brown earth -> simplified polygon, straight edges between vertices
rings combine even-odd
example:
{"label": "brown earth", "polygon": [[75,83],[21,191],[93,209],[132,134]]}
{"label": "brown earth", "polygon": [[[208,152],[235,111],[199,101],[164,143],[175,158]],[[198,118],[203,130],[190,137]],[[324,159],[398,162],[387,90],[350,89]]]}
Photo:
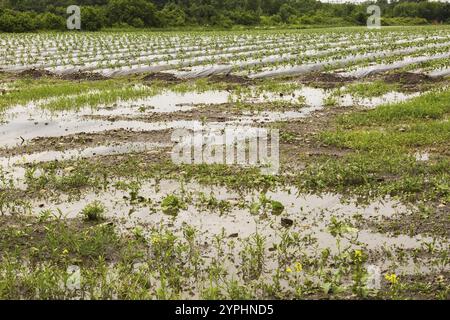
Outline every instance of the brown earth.
{"label": "brown earth", "polygon": [[108,78],[98,73],[90,72],[78,72],[70,74],[60,75],[51,72],[46,70],[37,69],[33,68],[34,69],[29,69],[21,72],[17,74],[17,77],[30,77],[34,79],[39,79],[45,77],[73,81],[93,81],[104,80],[108,79]]}
{"label": "brown earth", "polygon": [[39,79],[43,77],[54,77],[55,75],[51,72],[46,70],[42,70],[33,68],[34,69],[29,69],[21,72],[19,73],[18,74],[19,77],[30,77],[34,79]]}
{"label": "brown earth", "polygon": [[64,75],[57,77],[64,80],[87,81],[95,81],[104,80],[108,79],[108,78],[98,73],[90,72],[78,72],[76,73],[75,73]]}
{"label": "brown earth", "polygon": [[352,82],[356,79],[352,77],[343,77],[337,74],[333,73],[325,73],[309,73],[305,75],[298,78],[297,79],[298,82],[306,84],[315,87],[328,89],[326,88],[334,88],[342,85],[348,83]]}
{"label": "brown earth", "polygon": [[162,81],[170,83],[178,83],[182,82],[182,80],[171,74],[167,73],[151,73],[142,78],[143,81],[148,82],[158,81]]}
{"label": "brown earth", "polygon": [[398,73],[393,73],[387,74],[383,76],[383,80],[388,83],[396,83],[414,85],[418,84],[434,82],[438,82],[442,80],[441,78],[433,78],[427,75],[418,73],[404,72],[400,72]]}
{"label": "brown earth", "polygon": [[240,76],[228,74],[229,75],[217,75],[208,77],[208,81],[212,83],[221,83],[240,84],[251,85],[255,83],[255,80],[251,79],[247,77]]}
{"label": "brown earth", "polygon": [[41,137],[33,139],[25,145],[9,149],[0,149],[0,156],[6,157],[52,150],[53,151],[61,151],[80,148],[92,147],[116,143],[137,142],[162,143],[162,144],[170,142],[170,130],[150,131],[138,132],[122,129],[112,130],[95,133],[80,133],[66,136],[56,137]]}

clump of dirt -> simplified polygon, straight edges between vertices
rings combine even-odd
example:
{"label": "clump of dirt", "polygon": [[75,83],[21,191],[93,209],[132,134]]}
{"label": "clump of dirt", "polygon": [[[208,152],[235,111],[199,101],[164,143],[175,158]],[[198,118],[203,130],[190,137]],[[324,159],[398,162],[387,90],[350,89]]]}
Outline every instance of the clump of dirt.
{"label": "clump of dirt", "polygon": [[30,77],[34,79],[39,79],[43,77],[56,77],[54,76],[56,75],[49,71],[33,68],[20,72],[18,75],[18,76],[23,77]]}
{"label": "clump of dirt", "polygon": [[111,116],[95,115],[84,116],[89,119],[109,121],[111,122],[120,121],[132,121],[155,122],[182,121],[193,121],[216,122],[223,122],[232,120],[232,117],[241,115],[241,112],[234,110],[225,110],[219,107],[218,105],[216,109],[208,109],[206,105],[199,105],[197,109],[166,113],[147,113],[139,116],[115,115]]}
{"label": "clump of dirt", "polygon": [[337,74],[333,73],[310,73],[298,78],[298,81],[315,87],[324,88],[334,88],[342,84],[352,82],[356,79],[352,77],[343,77]]}
{"label": "clump of dirt", "polygon": [[208,79],[209,82],[215,83],[219,83],[223,82],[233,84],[245,84],[249,85],[254,84],[254,80],[247,77],[234,75],[229,74],[227,75],[220,75],[210,76]]}
{"label": "clump of dirt", "polygon": [[169,143],[171,131],[170,130],[148,131],[137,132],[123,129],[117,129],[94,133],[87,133],[83,132],[71,135],[55,137],[40,137],[32,139],[26,144],[19,147],[9,148],[0,148],[0,157],[8,157],[46,151],[61,151],[79,148],[85,148],[106,145],[113,143],[144,142]]}
{"label": "clump of dirt", "polygon": [[66,80],[72,80],[79,81],[83,80],[92,81],[106,80],[108,78],[98,73],[90,72],[77,72],[75,73],[60,76],[61,79]]}
{"label": "clump of dirt", "polygon": [[182,81],[182,80],[178,78],[174,75],[167,73],[153,73],[146,75],[143,79],[143,81],[149,82],[156,81],[162,81],[170,83],[178,83]]}
{"label": "clump of dirt", "polygon": [[33,68],[21,72],[16,75],[19,77],[30,77],[34,79],[39,79],[45,77],[49,77],[64,80],[79,81],[83,80],[88,81],[104,80],[108,78],[98,73],[84,72],[78,72],[70,74],[60,75],[55,74],[47,70],[37,69]]}
{"label": "clump of dirt", "polygon": [[440,81],[440,78],[433,78],[427,75],[419,73],[403,72],[399,72],[401,73],[396,73],[388,74],[383,77],[383,80],[388,83],[398,83],[406,85],[415,85]]}

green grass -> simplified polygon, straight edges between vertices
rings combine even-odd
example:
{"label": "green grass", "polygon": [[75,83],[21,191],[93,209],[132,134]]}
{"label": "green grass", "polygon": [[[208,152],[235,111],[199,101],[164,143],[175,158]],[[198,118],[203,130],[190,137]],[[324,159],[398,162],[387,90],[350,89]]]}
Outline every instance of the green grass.
{"label": "green grass", "polygon": [[394,104],[388,104],[380,106],[375,109],[366,112],[354,113],[340,118],[339,123],[345,127],[358,126],[369,126],[382,125],[412,121],[417,120],[436,119],[440,119],[444,118],[446,114],[450,112],[450,90],[447,89],[440,92],[432,92],[406,102]]}
{"label": "green grass", "polygon": [[355,96],[364,97],[374,97],[381,96],[389,92],[398,90],[399,86],[394,83],[390,84],[385,82],[381,80],[376,80],[376,81],[365,83],[357,83],[348,85],[345,89],[338,90],[336,94],[350,94]]}
{"label": "green grass", "polygon": [[[449,174],[450,159],[445,155],[450,146],[450,124],[447,119],[450,108],[450,90],[430,93],[403,103],[384,105],[368,111],[355,112],[337,119],[337,129],[330,131],[323,131],[318,138],[322,143],[342,149],[349,149],[350,153],[339,158],[324,157],[316,163],[310,164],[299,179],[299,184],[307,188],[319,190],[329,188],[343,192],[349,189],[367,195],[389,195],[406,197],[410,201],[414,201],[418,196],[429,200],[450,202]],[[433,150],[430,161],[422,162],[416,160],[414,154],[421,150]]]}
{"label": "green grass", "polygon": [[34,101],[56,97],[63,97],[68,95],[81,94],[93,90],[100,90],[98,91],[110,90],[115,87],[120,87],[123,83],[117,80],[76,82],[71,82],[59,80],[45,79],[41,79],[39,80],[19,80],[13,83],[14,90],[6,94],[0,96],[0,111],[8,107],[20,104],[25,104]]}
{"label": "green grass", "polygon": [[145,85],[140,76],[127,79],[121,78],[117,78],[109,80],[74,82],[48,78],[36,79],[24,79],[16,80],[11,84],[12,90],[0,96],[0,112],[12,106],[26,104],[31,102],[52,98],[47,102],[42,103],[41,107],[50,110],[74,110],[88,106],[93,107],[104,104],[110,105],[115,103],[120,100],[125,101],[153,96],[166,90],[169,90],[180,93],[193,92],[203,92],[209,90],[223,90],[235,86],[224,83],[210,83],[206,79],[202,79],[174,84],[168,84],[162,81],[154,81],[149,85]]}
{"label": "green grass", "polygon": [[[236,246],[236,240],[227,238],[224,234],[218,234],[209,245],[210,257],[204,257],[198,231],[189,225],[184,225],[179,235],[164,227],[151,227],[144,234],[140,228],[135,228],[131,235],[121,235],[112,224],[94,224],[81,221],[55,218],[50,212],[43,212],[40,217],[1,217],[0,232],[0,299],[177,299],[191,297],[193,291],[202,299],[256,299],[357,298],[400,299],[422,295],[428,298],[445,299],[448,294],[448,285],[443,282],[432,290],[425,286],[429,278],[409,280],[401,275],[395,275],[397,282],[383,281],[380,291],[369,290],[365,285],[366,270],[364,266],[370,256],[370,251],[343,246],[340,251],[334,253],[328,249],[318,250],[310,239],[296,232],[283,232],[273,247],[273,255],[267,254],[267,238],[256,232],[241,240],[237,255],[239,259],[228,249]],[[358,239],[357,230],[351,222],[333,217],[325,230],[339,243],[345,239],[356,245]],[[79,283],[73,288],[69,266],[77,266],[80,271]],[[235,264],[240,272],[227,273],[226,262]],[[428,254],[437,259],[442,251],[434,249]],[[269,260],[274,263],[274,270],[267,276]],[[383,275],[393,277],[394,272],[390,267]],[[306,245],[314,252],[307,254],[304,250]],[[386,248],[390,255],[396,255],[395,251]]]}
{"label": "green grass", "polygon": [[343,148],[348,148],[356,150],[360,150],[373,151],[378,150],[383,151],[400,149],[406,151],[416,148],[427,147],[432,147],[445,148],[450,140],[450,123],[448,120],[442,121],[429,121],[425,120],[416,122],[405,127],[397,124],[392,126],[377,128],[372,128],[349,130],[340,130],[333,132],[326,132],[321,135],[322,140],[327,144]]}

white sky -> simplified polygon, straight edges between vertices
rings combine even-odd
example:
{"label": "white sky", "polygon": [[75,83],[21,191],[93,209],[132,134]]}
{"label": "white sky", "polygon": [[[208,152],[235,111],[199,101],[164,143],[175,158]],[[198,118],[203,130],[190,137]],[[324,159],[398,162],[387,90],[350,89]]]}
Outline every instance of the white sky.
{"label": "white sky", "polygon": [[[318,1],[329,3],[343,3],[347,2],[356,3],[360,3],[369,1],[371,0],[320,0]],[[449,2],[450,4],[450,0],[429,0],[427,1],[434,2]]]}

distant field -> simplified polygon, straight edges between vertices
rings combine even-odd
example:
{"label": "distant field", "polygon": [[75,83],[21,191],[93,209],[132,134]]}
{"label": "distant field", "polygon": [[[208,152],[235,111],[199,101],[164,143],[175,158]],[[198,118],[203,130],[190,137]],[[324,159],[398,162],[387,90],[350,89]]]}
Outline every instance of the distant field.
{"label": "distant field", "polygon": [[150,72],[162,72],[184,78],[195,78],[221,74],[236,74],[253,78],[303,74],[312,71],[332,70],[344,67],[350,70],[362,68],[373,62],[406,65],[416,61],[428,64],[425,72],[434,72],[448,67],[449,35],[449,27],[385,28],[381,31],[367,32],[360,28],[311,30],[307,31],[272,31],[185,33],[79,33],[1,35],[2,53],[0,68],[5,71],[18,72],[33,68],[45,70],[61,75],[71,75],[81,72],[94,73],[109,77],[113,77]]}
{"label": "distant field", "polygon": [[[447,26],[372,29],[358,28],[224,32],[127,32],[0,34],[0,299],[34,298],[41,299],[296,299],[346,298],[355,299],[448,299],[450,286],[449,248],[450,212],[450,30]],[[279,170],[269,175],[262,169],[275,163],[248,164],[210,163],[193,155],[183,164],[173,162],[173,148],[189,142],[203,151],[228,129],[236,130],[231,145],[244,143],[262,130],[278,131],[278,145],[268,151],[279,150]],[[173,137],[180,128],[187,134],[177,144]],[[253,147],[245,145],[249,158]]]}

